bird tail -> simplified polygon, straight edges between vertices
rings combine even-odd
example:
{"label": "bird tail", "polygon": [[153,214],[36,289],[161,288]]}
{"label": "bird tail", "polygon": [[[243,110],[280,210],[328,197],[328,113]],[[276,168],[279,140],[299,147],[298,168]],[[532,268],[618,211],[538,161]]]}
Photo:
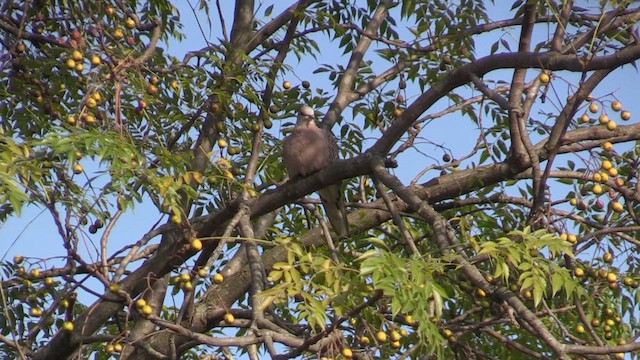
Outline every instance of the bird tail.
{"label": "bird tail", "polygon": [[341,184],[336,184],[320,190],[318,192],[324,206],[325,211],[333,229],[340,238],[348,237],[349,233],[348,228],[349,230],[344,199],[344,194],[342,190]]}

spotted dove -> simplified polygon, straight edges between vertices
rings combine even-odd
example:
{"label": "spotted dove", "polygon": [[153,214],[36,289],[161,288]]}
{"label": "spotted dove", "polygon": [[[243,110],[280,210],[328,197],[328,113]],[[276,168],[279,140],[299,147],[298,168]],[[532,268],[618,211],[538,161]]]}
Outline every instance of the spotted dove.
{"label": "spotted dove", "polygon": [[[314,110],[308,106],[302,106],[297,117],[297,122],[292,133],[283,142],[283,158],[290,180],[300,176],[307,176],[328,166],[338,159],[338,147],[335,137],[330,130],[318,127],[315,122]],[[334,230],[339,237],[344,237],[348,235],[348,227],[341,183],[337,183],[318,191],[328,218]]]}

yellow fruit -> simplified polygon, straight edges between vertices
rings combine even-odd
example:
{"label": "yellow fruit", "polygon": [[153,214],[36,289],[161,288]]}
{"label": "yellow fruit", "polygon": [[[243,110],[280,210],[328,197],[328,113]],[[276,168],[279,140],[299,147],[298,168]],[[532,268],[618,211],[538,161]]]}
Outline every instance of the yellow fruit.
{"label": "yellow fruit", "polygon": [[203,246],[202,241],[198,239],[194,239],[191,243],[191,248],[196,251],[198,251],[202,250]]}
{"label": "yellow fruit", "polygon": [[592,176],[592,180],[596,182],[600,182],[602,181],[602,177],[600,173],[594,173],[593,178]]}
{"label": "yellow fruit", "polygon": [[95,108],[97,105],[97,101],[93,97],[89,97],[86,102],[86,106],[89,108]]}
{"label": "yellow fruit", "polygon": [[153,309],[150,305],[146,305],[141,308],[141,313],[145,315],[151,315],[153,313]]}
{"label": "yellow fruit", "polygon": [[105,349],[107,353],[112,354],[115,352],[115,348],[114,345],[110,344],[108,345],[107,345]]}
{"label": "yellow fruit", "polygon": [[592,326],[595,327],[599,327],[600,325],[600,321],[597,319],[593,319],[591,323]]}
{"label": "yellow fruit", "polygon": [[221,148],[226,148],[228,144],[226,140],[224,139],[219,139],[218,142],[218,146]]}
{"label": "yellow fruit", "polygon": [[208,274],[208,270],[205,268],[200,268],[202,269],[198,269],[197,273],[199,277],[206,277]]}
{"label": "yellow fruit", "polygon": [[567,238],[567,241],[571,243],[572,244],[576,244],[578,240],[576,235],[572,234],[569,234]]}
{"label": "yellow fruit", "polygon": [[601,165],[602,169],[607,170],[613,167],[613,164],[608,160],[604,160]]}
{"label": "yellow fruit", "polygon": [[610,121],[609,117],[605,114],[601,114],[603,115],[600,115],[599,120],[600,124],[606,124],[610,122]]}
{"label": "yellow fruit", "polygon": [[95,55],[93,55],[90,60],[91,64],[95,66],[97,66],[101,64],[101,58],[99,56]]}
{"label": "yellow fruit", "polygon": [[569,201],[572,206],[576,206],[578,204],[578,200],[575,198],[571,198]]}
{"label": "yellow fruit", "polygon": [[135,28],[136,24],[134,20],[130,18],[129,18],[125,21],[125,25],[128,29],[132,29]]}
{"label": "yellow fruit", "polygon": [[185,291],[188,292],[193,291],[194,287],[192,282],[190,281],[186,281],[188,282],[184,282],[181,284],[181,288]]}
{"label": "yellow fruit", "polygon": [[91,125],[95,124],[96,120],[95,116],[90,114],[87,114],[83,119],[86,124]]}
{"label": "yellow fruit", "polygon": [[213,277],[214,282],[219,284],[223,282],[224,280],[224,278],[222,274],[218,273],[216,273]]}
{"label": "yellow fruit", "polygon": [[36,307],[32,307],[29,312],[30,316],[35,317],[40,317],[42,314],[42,310]]}
{"label": "yellow fruit", "polygon": [[603,143],[602,148],[604,148],[602,149],[606,151],[610,151],[614,148],[613,147],[612,143],[607,141],[608,142]]}
{"label": "yellow fruit", "polygon": [[65,309],[69,307],[69,303],[67,299],[63,299],[60,303],[60,307]]}
{"label": "yellow fruit", "polygon": [[590,118],[589,117],[586,113],[581,116],[580,121],[583,123],[588,123],[590,122]]}
{"label": "yellow fruit", "polygon": [[583,269],[581,268],[575,268],[574,271],[574,275],[577,277],[583,277],[585,274]]}
{"label": "yellow fruit", "polygon": [[108,6],[105,10],[105,12],[108,16],[112,16],[115,12],[115,8],[111,6]]}
{"label": "yellow fruit", "polygon": [[348,359],[351,359],[353,357],[353,353],[351,349],[347,348],[343,348],[341,352],[344,357]]}
{"label": "yellow fruit", "polygon": [[116,29],[113,34],[113,35],[116,40],[120,40],[124,38],[124,31],[121,29]]}
{"label": "yellow fruit", "polygon": [[114,351],[117,352],[121,352],[123,349],[123,345],[120,343],[116,343],[114,346]]}
{"label": "yellow fruit", "polygon": [[603,254],[603,261],[610,264],[613,262],[613,254],[609,252],[605,252],[607,253]]}
{"label": "yellow fruit", "polygon": [[224,320],[226,324],[230,325],[234,323],[235,323],[235,319],[234,315],[230,313],[226,313],[224,316]]}
{"label": "yellow fruit", "polygon": [[380,342],[386,342],[387,340],[387,334],[385,332],[381,331],[379,331],[376,335],[376,339]]}
{"label": "yellow fruit", "polygon": [[399,349],[401,346],[400,342],[399,341],[395,341],[391,343],[391,347],[395,349]]}
{"label": "yellow fruit", "polygon": [[73,171],[75,174],[79,174],[83,172],[83,168],[82,165],[78,164],[75,164],[73,167]]}
{"label": "yellow fruit", "polygon": [[611,109],[616,112],[621,110],[622,109],[622,105],[621,102],[617,101],[613,101],[611,105]]}
{"label": "yellow fruit", "polygon": [[408,336],[408,334],[407,330],[403,329],[400,330],[400,334],[403,338],[404,337]]}
{"label": "yellow fruit", "polygon": [[81,63],[77,63],[75,67],[75,70],[78,72],[82,72],[84,69],[84,65]]}
{"label": "yellow fruit", "polygon": [[617,280],[617,275],[613,273],[609,272],[607,275],[607,281],[611,283],[616,282]]}
{"label": "yellow fruit", "polygon": [[395,108],[394,111],[394,115],[396,118],[401,116],[403,113],[403,109],[397,108]]}
{"label": "yellow fruit", "polygon": [[550,79],[550,76],[546,73],[542,73],[539,75],[539,79],[541,83],[545,84],[549,83]]}
{"label": "yellow fruit", "polygon": [[288,90],[289,89],[292,87],[291,83],[289,81],[285,81],[284,83],[283,81],[283,88]]}
{"label": "yellow fruit", "polygon": [[611,327],[615,325],[615,321],[612,319],[607,319],[605,322],[606,325]]}
{"label": "yellow fruit", "polygon": [[74,323],[70,321],[64,321],[62,325],[62,328],[64,331],[71,332],[74,330]]}
{"label": "yellow fruit", "polygon": [[612,168],[608,170],[608,172],[609,176],[614,177],[618,175],[618,170],[616,168]]}
{"label": "yellow fruit", "polygon": [[66,66],[70,69],[75,69],[76,65],[76,61],[70,58],[66,62]]}
{"label": "yellow fruit", "polygon": [[171,222],[177,225],[180,225],[182,222],[181,216],[177,214],[176,214],[171,217]]}
{"label": "yellow fruit", "polygon": [[625,353],[615,353],[614,355],[615,359],[624,360],[625,358]]}
{"label": "yellow fruit", "polygon": [[83,59],[83,55],[80,51],[76,50],[74,50],[71,55],[71,59],[75,60],[76,62],[84,60]]}
{"label": "yellow fruit", "polygon": [[579,325],[576,326],[576,329],[577,333],[582,334],[583,334],[587,331],[586,330],[584,326],[579,324]]}
{"label": "yellow fruit", "polygon": [[370,339],[366,336],[362,336],[360,340],[360,343],[364,346],[366,346],[370,344]]}
{"label": "yellow fruit", "polygon": [[138,299],[135,304],[138,309],[140,309],[147,305],[146,300],[142,299]]}
{"label": "yellow fruit", "polygon": [[149,95],[156,95],[160,92],[157,86],[152,84],[149,85],[148,85],[146,90]]}
{"label": "yellow fruit", "polygon": [[609,176],[606,172],[602,172],[601,174],[600,172],[601,177],[601,181],[603,182],[607,182],[609,180]]}
{"label": "yellow fruit", "polygon": [[631,117],[631,113],[632,112],[624,110],[626,111],[622,111],[620,115],[623,120],[629,120]]}
{"label": "yellow fruit", "polygon": [[395,330],[394,329],[391,333],[391,340],[394,341],[398,341],[402,338],[401,337],[400,333]]}
{"label": "yellow fruit", "polygon": [[617,124],[613,121],[612,120],[608,122],[607,122],[606,126],[608,130],[612,131],[616,129],[617,128]]}
{"label": "yellow fruit", "polygon": [[619,202],[615,201],[611,203],[611,207],[614,212],[618,213],[622,213],[624,209],[623,205]]}
{"label": "yellow fruit", "polygon": [[597,195],[598,195],[602,194],[603,190],[602,186],[598,184],[595,184],[592,189],[592,192]]}
{"label": "yellow fruit", "polygon": [[484,297],[486,296],[486,292],[482,289],[478,288],[477,290],[476,288],[476,295],[480,297]]}
{"label": "yellow fruit", "polygon": [[120,288],[120,285],[116,283],[111,283],[110,285],[109,283],[108,289],[110,292],[115,293],[119,292]]}
{"label": "yellow fruit", "polygon": [[47,286],[51,286],[55,283],[54,282],[53,278],[49,277],[48,277],[46,278],[45,279],[44,284]]}
{"label": "yellow fruit", "polygon": [[414,325],[415,323],[415,322],[412,317],[411,315],[406,315],[405,317],[405,321],[407,325]]}
{"label": "yellow fruit", "polygon": [[191,277],[189,273],[182,273],[181,275],[180,273],[179,280],[182,282],[186,282],[191,280]]}
{"label": "yellow fruit", "polygon": [[592,102],[589,106],[589,110],[590,112],[595,113],[599,111],[599,107],[596,103]]}

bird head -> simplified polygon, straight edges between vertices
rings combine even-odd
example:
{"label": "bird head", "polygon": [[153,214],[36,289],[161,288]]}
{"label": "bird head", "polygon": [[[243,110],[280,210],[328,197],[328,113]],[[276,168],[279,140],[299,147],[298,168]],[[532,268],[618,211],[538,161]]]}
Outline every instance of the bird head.
{"label": "bird head", "polygon": [[302,106],[300,109],[298,114],[296,126],[308,126],[312,124],[315,125],[315,117],[314,112],[312,108],[308,106]]}

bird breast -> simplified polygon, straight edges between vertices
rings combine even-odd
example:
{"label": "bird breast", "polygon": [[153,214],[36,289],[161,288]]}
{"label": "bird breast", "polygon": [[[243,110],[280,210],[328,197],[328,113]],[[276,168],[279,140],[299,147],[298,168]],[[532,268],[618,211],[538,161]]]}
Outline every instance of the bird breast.
{"label": "bird breast", "polygon": [[288,140],[286,145],[285,158],[285,163],[289,176],[293,178],[299,175],[305,176],[329,166],[331,162],[331,157],[329,153],[330,144],[326,136],[318,129],[297,128],[292,134]]}

